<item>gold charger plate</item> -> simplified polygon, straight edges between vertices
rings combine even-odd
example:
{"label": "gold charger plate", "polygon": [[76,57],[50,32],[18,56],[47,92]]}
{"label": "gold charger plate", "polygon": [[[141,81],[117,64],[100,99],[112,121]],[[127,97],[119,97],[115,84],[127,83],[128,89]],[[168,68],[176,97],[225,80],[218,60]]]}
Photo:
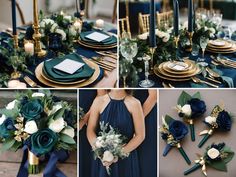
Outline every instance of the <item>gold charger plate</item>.
{"label": "gold charger plate", "polygon": [[214,53],[219,53],[226,54],[235,53],[236,51],[236,47],[233,47],[235,48],[231,48],[230,50],[223,50],[215,49],[217,50],[214,49],[206,48],[207,51]]}
{"label": "gold charger plate", "polygon": [[163,66],[163,64],[160,64],[158,68],[159,73],[160,73],[165,76],[173,78],[186,78],[194,76],[200,72],[200,71],[199,67],[196,67],[194,71],[184,75],[180,75],[172,74],[167,72],[162,68]]}
{"label": "gold charger plate", "polygon": [[112,49],[117,47],[117,44],[111,45],[92,45],[84,42],[79,38],[77,41],[79,44],[85,47],[91,48],[94,49],[99,49],[103,50],[108,49]]}
{"label": "gold charger plate", "polygon": [[178,82],[191,80],[191,78],[172,78],[165,76],[160,73],[159,73],[158,69],[158,65],[155,65],[154,68],[154,72],[156,75],[157,76],[161,78],[162,79],[173,81],[174,81]]}
{"label": "gold charger plate", "polygon": [[195,65],[192,61],[188,60],[185,60],[183,61],[189,65],[189,69],[185,71],[175,71],[171,69],[167,66],[168,64],[168,62],[164,62],[163,65],[163,69],[167,72],[173,74],[179,75],[190,74],[188,73],[193,72],[196,67],[196,63]]}
{"label": "gold charger plate", "polygon": [[225,41],[225,45],[221,46],[214,45],[210,43],[209,42],[207,47],[209,47],[213,49],[223,49],[221,50],[225,49],[229,49],[233,47],[233,43],[232,43]]}
{"label": "gold charger plate", "polygon": [[84,87],[89,85],[96,81],[100,74],[100,70],[99,66],[91,61],[84,59],[84,60],[89,66],[95,70],[94,74],[88,79],[83,82],[67,85],[69,84],[55,83],[51,82],[45,79],[42,75],[43,62],[39,64],[36,68],[35,73],[37,79],[42,83],[48,86],[56,88],[75,88]]}

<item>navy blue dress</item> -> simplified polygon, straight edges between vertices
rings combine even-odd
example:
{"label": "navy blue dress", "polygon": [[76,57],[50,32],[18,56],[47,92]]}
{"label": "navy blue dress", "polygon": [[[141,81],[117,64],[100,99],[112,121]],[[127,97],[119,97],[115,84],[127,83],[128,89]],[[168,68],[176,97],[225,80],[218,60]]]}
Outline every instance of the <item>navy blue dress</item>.
{"label": "navy blue dress", "polygon": [[[145,131],[146,129],[145,139],[141,145],[137,148],[139,158],[140,168],[141,177],[157,177],[157,105],[155,105],[152,109],[150,113],[145,117]],[[142,106],[148,97],[148,90],[136,90],[135,89],[134,96],[141,102]]]}
{"label": "navy blue dress", "polygon": [[[119,100],[117,100],[110,98],[110,101],[105,109],[100,115],[99,123],[100,122],[109,123],[113,128],[118,129],[120,133],[128,138],[128,142],[133,137],[134,133],[134,126],[132,116],[129,112],[124,102],[125,99]],[[93,161],[92,166],[92,172],[91,177],[141,177],[140,175],[138,157],[137,150],[135,150],[130,153],[129,157],[128,157],[124,159],[119,159],[117,163],[115,163],[110,166],[111,170],[111,175],[109,176],[106,171],[105,167],[104,167],[99,159]],[[100,128],[98,125],[97,134],[100,130]]]}
{"label": "navy blue dress", "polygon": [[[93,158],[92,150],[87,138],[86,134],[87,128],[86,124],[80,131],[79,134],[79,175],[81,177],[89,177],[91,174],[91,162]],[[95,90],[80,90],[79,93],[79,104],[82,109],[83,107],[83,109],[85,113],[88,112],[97,94],[97,91]]]}

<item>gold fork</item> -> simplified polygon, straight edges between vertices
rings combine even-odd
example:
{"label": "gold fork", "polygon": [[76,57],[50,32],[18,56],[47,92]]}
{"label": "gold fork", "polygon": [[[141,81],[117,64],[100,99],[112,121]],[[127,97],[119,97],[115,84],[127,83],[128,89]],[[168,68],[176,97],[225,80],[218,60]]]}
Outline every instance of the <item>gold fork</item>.
{"label": "gold fork", "polygon": [[40,86],[38,85],[31,79],[27,76],[25,76],[24,79],[27,84],[34,88],[40,88]]}

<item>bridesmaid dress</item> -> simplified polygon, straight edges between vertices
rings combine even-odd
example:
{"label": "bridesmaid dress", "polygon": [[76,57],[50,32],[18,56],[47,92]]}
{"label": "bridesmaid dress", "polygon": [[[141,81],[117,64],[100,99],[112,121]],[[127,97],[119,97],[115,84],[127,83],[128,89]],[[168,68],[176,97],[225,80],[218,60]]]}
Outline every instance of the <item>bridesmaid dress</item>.
{"label": "bridesmaid dress", "polygon": [[[82,177],[89,177],[91,174],[91,162],[93,158],[92,150],[87,138],[86,134],[87,128],[86,124],[80,131],[79,134],[79,163],[79,176]],[[88,112],[97,94],[97,91],[95,90],[80,90],[79,93],[79,104],[82,109],[83,107],[83,111],[86,113]]]}
{"label": "bridesmaid dress", "polygon": [[[157,177],[157,105],[155,105],[150,112],[145,118],[145,131],[146,129],[145,139],[142,143],[137,149],[139,158],[140,168],[141,177]],[[148,90],[135,90],[134,95],[134,96],[141,102],[142,106],[148,97]]]}
{"label": "bridesmaid dress", "polygon": [[[124,102],[125,98],[121,100],[117,100],[110,97],[110,101],[104,110],[100,115],[99,123],[100,122],[109,123],[113,128],[118,129],[120,133],[128,138],[128,141],[131,140],[134,134],[134,127],[133,123],[132,116],[129,112]],[[93,160],[92,165],[92,172],[91,177],[140,177],[138,157],[137,150],[133,150],[127,158],[123,159],[119,159],[117,163],[115,163],[110,166],[111,170],[111,175],[109,176],[106,171],[105,167],[104,167],[99,159],[95,160]],[[100,129],[99,125],[96,132],[99,133]]]}

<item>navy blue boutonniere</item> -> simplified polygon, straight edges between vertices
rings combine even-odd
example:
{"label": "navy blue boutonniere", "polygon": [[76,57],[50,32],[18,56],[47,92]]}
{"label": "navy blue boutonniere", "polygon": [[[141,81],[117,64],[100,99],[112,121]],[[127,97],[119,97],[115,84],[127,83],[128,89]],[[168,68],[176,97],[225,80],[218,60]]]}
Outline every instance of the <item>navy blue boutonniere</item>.
{"label": "navy blue boutonniere", "polygon": [[198,146],[199,148],[203,146],[204,144],[209,138],[213,133],[216,130],[218,130],[226,132],[231,130],[232,124],[232,117],[229,112],[225,111],[221,106],[217,105],[218,106],[215,106],[211,113],[211,115],[205,118],[204,123],[211,128],[209,129],[211,130],[205,130],[201,132],[200,131],[200,135],[205,135],[203,139],[201,141]]}
{"label": "navy blue boutonniere", "polygon": [[161,132],[161,136],[164,141],[166,141],[167,144],[164,150],[163,155],[164,156],[166,156],[171,149],[173,147],[177,147],[179,151],[184,158],[187,163],[190,164],[191,164],[191,162],[188,157],[181,145],[180,143],[183,138],[188,134],[188,129],[186,125],[183,122],[179,121],[176,120],[167,115],[166,114],[165,119],[163,116],[163,124],[160,131]]}

